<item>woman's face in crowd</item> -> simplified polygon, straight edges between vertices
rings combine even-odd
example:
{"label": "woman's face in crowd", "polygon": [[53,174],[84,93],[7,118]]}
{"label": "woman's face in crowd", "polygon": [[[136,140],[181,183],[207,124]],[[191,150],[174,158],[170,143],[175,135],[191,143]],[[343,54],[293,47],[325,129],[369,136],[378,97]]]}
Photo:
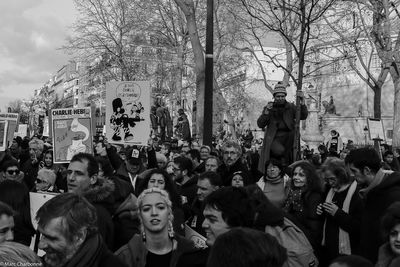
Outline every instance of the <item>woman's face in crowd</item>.
{"label": "woman's face in crowd", "polygon": [[389,244],[392,251],[396,256],[400,256],[400,224],[395,225],[390,232],[389,237]]}
{"label": "woman's face in crowd", "polygon": [[154,175],[153,173],[149,180],[148,185],[148,189],[151,188],[155,187],[161,189],[165,189],[165,180],[163,175],[158,173],[155,173]]}
{"label": "woman's face in crowd", "polygon": [[302,168],[298,166],[298,167],[295,168],[293,174],[293,183],[295,187],[302,187],[306,185],[306,176]]}
{"label": "woman's face in crowd", "polygon": [[169,212],[168,207],[159,193],[158,192],[149,193],[144,196],[142,204],[140,208],[140,215],[144,229],[150,232],[157,233],[161,232],[168,229],[168,222]]}
{"label": "woman's face in crowd", "polygon": [[51,167],[53,164],[53,158],[51,153],[46,153],[44,158],[44,162],[46,167]]}
{"label": "woman's face in crowd", "polygon": [[269,163],[268,167],[267,165],[267,176],[270,178],[277,178],[281,173],[281,172],[278,166],[272,164],[272,163]]}
{"label": "woman's face in crowd", "polygon": [[20,182],[22,182],[23,178],[23,177],[24,176],[20,175],[20,171],[18,167],[19,166],[9,166],[4,173],[4,178],[10,180],[14,180]]}
{"label": "woman's face in crowd", "polygon": [[233,176],[231,185],[234,187],[244,187],[243,177],[241,175],[237,174]]}
{"label": "woman's face in crowd", "polygon": [[35,182],[35,186],[37,191],[47,191],[52,185],[48,178],[44,176],[38,175],[38,176]]}
{"label": "woman's face in crowd", "polygon": [[340,188],[340,185],[337,178],[330,170],[326,170],[325,172],[324,170],[324,178],[325,180],[327,185],[332,188]]}

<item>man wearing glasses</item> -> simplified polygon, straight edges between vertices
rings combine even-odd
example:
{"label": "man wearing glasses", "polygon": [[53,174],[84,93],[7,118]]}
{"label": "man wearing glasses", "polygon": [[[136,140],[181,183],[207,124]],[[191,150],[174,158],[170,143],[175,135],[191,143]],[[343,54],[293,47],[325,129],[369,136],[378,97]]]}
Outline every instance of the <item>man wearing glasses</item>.
{"label": "man wearing glasses", "polygon": [[218,172],[222,178],[223,186],[230,186],[232,177],[235,172],[241,171],[243,174],[249,181],[254,182],[250,174],[247,165],[242,162],[241,157],[241,148],[239,144],[233,141],[227,141],[222,145],[223,163],[218,169]]}

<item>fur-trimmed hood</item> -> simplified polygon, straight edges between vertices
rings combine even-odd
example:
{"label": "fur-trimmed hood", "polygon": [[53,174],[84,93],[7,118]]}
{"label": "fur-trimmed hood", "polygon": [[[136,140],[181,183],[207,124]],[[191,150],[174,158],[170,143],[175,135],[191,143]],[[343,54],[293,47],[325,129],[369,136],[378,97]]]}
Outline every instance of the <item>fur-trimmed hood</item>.
{"label": "fur-trimmed hood", "polygon": [[98,178],[97,182],[86,190],[84,191],[82,195],[91,203],[106,203],[113,204],[114,202],[114,196],[113,196],[115,189],[115,185],[113,181],[108,179]]}

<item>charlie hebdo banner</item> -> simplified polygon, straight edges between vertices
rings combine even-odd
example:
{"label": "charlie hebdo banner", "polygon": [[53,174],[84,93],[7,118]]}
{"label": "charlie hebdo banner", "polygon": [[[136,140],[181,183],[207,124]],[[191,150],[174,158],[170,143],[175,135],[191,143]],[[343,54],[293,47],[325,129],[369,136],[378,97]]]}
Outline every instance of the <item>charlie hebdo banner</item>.
{"label": "charlie hebdo banner", "polygon": [[91,115],[91,108],[69,108],[65,109],[51,109],[52,127],[53,153],[54,163],[68,163],[74,155],[81,152],[88,153],[93,153],[93,145]]}
{"label": "charlie hebdo banner", "polygon": [[151,94],[150,83],[147,81],[123,81],[121,82],[110,82],[106,83],[106,135],[109,142],[112,143],[130,145],[146,145],[150,135],[150,92]]}

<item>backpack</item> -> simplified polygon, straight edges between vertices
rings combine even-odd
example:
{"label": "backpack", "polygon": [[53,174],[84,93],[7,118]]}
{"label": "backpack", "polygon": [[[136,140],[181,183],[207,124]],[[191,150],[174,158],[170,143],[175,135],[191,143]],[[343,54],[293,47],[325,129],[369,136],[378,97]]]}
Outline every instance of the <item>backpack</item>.
{"label": "backpack", "polygon": [[282,246],[286,248],[288,258],[284,266],[287,267],[318,267],[318,260],[314,254],[313,248],[305,235],[301,229],[297,226],[290,220],[284,216],[284,222],[282,226],[266,226],[265,232],[275,237]]}

